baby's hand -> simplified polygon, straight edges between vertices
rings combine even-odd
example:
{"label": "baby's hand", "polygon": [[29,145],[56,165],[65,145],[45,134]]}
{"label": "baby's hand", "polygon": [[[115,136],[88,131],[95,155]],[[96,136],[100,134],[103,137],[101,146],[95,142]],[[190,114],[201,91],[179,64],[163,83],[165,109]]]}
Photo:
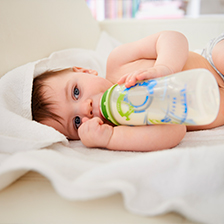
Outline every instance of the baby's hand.
{"label": "baby's hand", "polygon": [[82,119],[83,124],[79,127],[78,132],[80,138],[83,144],[88,147],[98,147],[105,148],[108,144],[113,133],[113,127],[107,124],[104,124],[102,120],[100,118],[96,117],[95,117],[91,119],[85,118]]}
{"label": "baby's hand", "polygon": [[137,81],[140,81],[148,79],[152,79],[169,75],[173,73],[173,72],[171,69],[164,65],[156,65],[156,66],[146,69],[142,70],[138,70],[131,72],[133,73],[128,73],[121,77],[119,81],[118,79],[118,84],[120,85],[125,83],[125,86],[128,88],[136,84]]}

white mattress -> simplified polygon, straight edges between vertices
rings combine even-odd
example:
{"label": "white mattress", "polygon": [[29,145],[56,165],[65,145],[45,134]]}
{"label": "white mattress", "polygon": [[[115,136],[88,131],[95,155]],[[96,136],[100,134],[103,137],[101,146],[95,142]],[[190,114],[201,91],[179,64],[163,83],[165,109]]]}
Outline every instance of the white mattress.
{"label": "white mattress", "polygon": [[196,222],[192,222],[180,215],[172,212],[154,217],[148,217],[136,215],[129,212],[124,208],[122,195],[118,193],[114,195],[98,199],[85,201],[69,201],[59,196],[55,191],[49,181],[38,173],[32,171],[29,172],[7,188],[0,192],[0,224],[13,224],[17,223],[30,224],[50,223],[59,224],[65,223],[92,224],[139,224],[196,224]]}

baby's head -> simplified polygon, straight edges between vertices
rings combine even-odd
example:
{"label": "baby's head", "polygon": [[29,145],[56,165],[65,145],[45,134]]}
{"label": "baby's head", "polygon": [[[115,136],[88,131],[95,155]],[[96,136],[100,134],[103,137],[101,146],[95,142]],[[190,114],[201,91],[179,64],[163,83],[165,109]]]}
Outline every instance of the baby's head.
{"label": "baby's head", "polygon": [[45,91],[47,87],[46,81],[52,77],[55,76],[61,75],[69,69],[65,69],[58,71],[50,70],[45,72],[38,76],[33,80],[32,99],[32,108],[31,106],[32,112],[32,117],[34,121],[40,122],[49,118],[54,120],[58,122],[60,122],[61,117],[52,111],[52,108],[54,103],[49,98],[45,92]]}
{"label": "baby's head", "polygon": [[95,117],[99,117],[103,119],[100,112],[100,101],[102,94],[113,84],[105,79],[97,76],[97,72],[94,70],[77,67],[70,68],[58,71],[48,71],[36,77],[33,82],[32,101],[32,114],[33,120],[52,127],[54,128],[63,134],[69,139],[79,139],[78,133],[78,129],[81,124],[84,117],[92,118]]}

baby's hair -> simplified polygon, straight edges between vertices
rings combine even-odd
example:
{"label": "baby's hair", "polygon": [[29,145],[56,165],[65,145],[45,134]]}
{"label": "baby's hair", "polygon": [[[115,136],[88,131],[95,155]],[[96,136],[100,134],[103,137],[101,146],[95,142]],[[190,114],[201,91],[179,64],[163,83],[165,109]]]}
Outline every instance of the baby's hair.
{"label": "baby's hair", "polygon": [[49,70],[41,74],[35,78],[34,78],[33,82],[32,97],[31,105],[32,113],[32,119],[38,122],[44,121],[48,118],[55,120],[61,124],[60,119],[62,119],[60,116],[52,112],[52,107],[54,104],[54,102],[52,102],[46,97],[44,89],[48,86],[47,85],[45,81],[49,78],[53,76],[63,74],[64,71],[71,71],[71,68],[65,68],[67,69],[59,70]]}

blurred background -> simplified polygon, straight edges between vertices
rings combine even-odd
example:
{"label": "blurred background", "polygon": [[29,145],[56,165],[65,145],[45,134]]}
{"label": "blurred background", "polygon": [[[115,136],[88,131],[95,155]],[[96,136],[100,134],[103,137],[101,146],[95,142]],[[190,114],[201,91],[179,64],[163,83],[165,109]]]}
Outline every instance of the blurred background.
{"label": "blurred background", "polygon": [[91,11],[95,19],[101,21],[107,19],[123,19],[127,18],[142,19],[170,19],[186,17],[196,17],[208,15],[217,15],[224,14],[224,0],[85,0]]}

